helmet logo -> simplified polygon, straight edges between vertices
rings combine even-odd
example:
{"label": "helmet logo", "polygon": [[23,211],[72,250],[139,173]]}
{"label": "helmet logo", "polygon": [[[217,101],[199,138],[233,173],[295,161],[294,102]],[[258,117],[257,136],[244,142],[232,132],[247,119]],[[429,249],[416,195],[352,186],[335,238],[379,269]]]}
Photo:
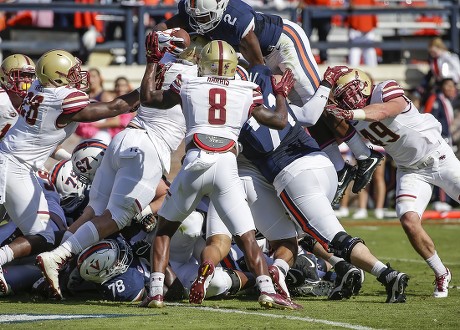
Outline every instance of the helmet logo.
{"label": "helmet logo", "polygon": [[94,269],[99,271],[101,269],[99,264],[99,260],[95,260],[95,262],[92,262],[90,265],[90,267]]}

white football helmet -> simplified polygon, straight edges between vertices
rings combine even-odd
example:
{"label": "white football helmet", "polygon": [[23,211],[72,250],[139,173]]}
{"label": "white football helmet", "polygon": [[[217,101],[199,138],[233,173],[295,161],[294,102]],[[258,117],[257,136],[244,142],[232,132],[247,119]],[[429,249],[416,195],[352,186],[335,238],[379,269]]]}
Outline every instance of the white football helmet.
{"label": "white football helmet", "polygon": [[81,142],[73,149],[71,160],[73,165],[73,169],[77,176],[79,180],[86,184],[90,184],[94,178],[96,171],[100,165],[103,157],[108,146],[100,140],[94,139],[89,139]]}
{"label": "white football helmet", "polygon": [[25,97],[27,90],[30,86],[32,82],[35,78],[35,65],[31,58],[25,55],[21,54],[13,54],[4,59],[1,64],[0,71],[0,83],[4,88],[13,92],[21,97]]}
{"label": "white football helmet", "polygon": [[88,281],[102,284],[116,276],[125,273],[129,267],[133,259],[132,248],[123,240],[119,239],[105,239],[87,248],[81,252],[77,260],[77,267],[82,278]]}
{"label": "white football helmet", "polygon": [[81,204],[85,198],[85,193],[86,185],[79,181],[76,174],[74,173],[72,163],[70,160],[64,160],[57,163],[53,168],[49,174],[49,181],[53,184],[60,196],[60,204],[65,213],[73,213]]}
{"label": "white football helmet", "polygon": [[36,67],[36,75],[42,86],[47,87],[53,87],[67,86],[85,90],[89,87],[88,78],[88,71],[81,71],[81,61],[70,53],[64,50],[51,50],[42,55],[37,62]]}
{"label": "white football helmet", "polygon": [[373,87],[373,82],[369,75],[359,69],[351,69],[353,70],[343,75],[337,80],[336,85],[333,89],[333,96],[338,105],[343,108],[349,110],[361,108],[365,107],[367,105],[367,101],[371,95]]}
{"label": "white football helmet", "polygon": [[232,46],[223,40],[213,40],[204,46],[200,54],[200,58],[198,62],[198,76],[205,76],[229,78],[234,78],[238,64],[238,58],[236,52]]}
{"label": "white football helmet", "polygon": [[218,25],[222,18],[224,12],[228,4],[229,0],[185,0],[185,8],[186,12],[189,16],[189,24],[197,33],[202,34],[206,33],[214,29]]}

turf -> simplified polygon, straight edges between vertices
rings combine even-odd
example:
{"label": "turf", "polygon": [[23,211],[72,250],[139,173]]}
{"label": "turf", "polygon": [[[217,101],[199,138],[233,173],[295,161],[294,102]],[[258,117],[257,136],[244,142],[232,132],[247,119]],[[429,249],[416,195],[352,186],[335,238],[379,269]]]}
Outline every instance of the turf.
{"label": "turf", "polygon": [[[302,311],[267,310],[260,308],[254,297],[243,296],[238,299],[205,300],[202,306],[192,306],[185,302],[168,306],[160,310],[138,308],[136,303],[120,303],[72,298],[68,298],[62,302],[53,302],[41,300],[26,295],[0,299],[0,329],[139,329],[143,328],[158,329],[233,329],[237,328],[250,329],[336,329],[340,328],[353,329],[460,329],[460,293],[457,286],[460,276],[460,251],[458,241],[460,226],[456,221],[425,221],[425,227],[436,243],[437,251],[453,274],[448,299],[436,299],[431,297],[434,277],[432,272],[411,247],[398,222],[393,220],[379,222],[369,221],[344,221],[345,226],[350,234],[362,237],[376,256],[384,262],[390,262],[393,267],[410,275],[406,304],[385,304],[385,289],[371,275],[367,275],[360,294],[348,300],[338,301],[329,301],[322,297],[305,297],[295,299],[305,307]],[[85,315],[100,316],[99,318],[66,320],[44,320],[15,323],[3,323],[3,318],[11,314],[56,315],[60,317],[72,315]]]}

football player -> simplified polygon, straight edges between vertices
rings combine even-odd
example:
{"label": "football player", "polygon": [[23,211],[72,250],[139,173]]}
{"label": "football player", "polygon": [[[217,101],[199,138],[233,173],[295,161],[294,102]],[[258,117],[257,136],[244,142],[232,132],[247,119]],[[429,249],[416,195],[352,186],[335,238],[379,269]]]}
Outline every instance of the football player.
{"label": "football player", "polygon": [[[261,105],[261,95],[255,84],[234,79],[238,60],[234,49],[227,42],[216,40],[209,43],[203,48],[198,64],[198,78],[179,75],[169,89],[163,92],[149,93],[148,102],[166,108],[176,104],[181,104],[187,121],[186,146],[186,154],[182,168],[171,185],[170,191],[161,209],[157,234],[153,242],[151,283],[149,295],[141,306],[150,307],[163,307],[163,286],[165,269],[169,259],[170,239],[181,223],[196,206],[203,196],[207,195],[224,220],[231,229],[246,255],[250,269],[257,277],[257,284],[261,292],[259,302],[263,307],[292,308],[289,302],[276,293],[268,273],[267,266],[260,250],[255,243],[254,226],[249,208],[244,198],[244,192],[237,173],[236,158],[238,151],[237,139],[241,126],[248,116],[248,111],[261,122],[279,130],[287,123],[285,98],[293,83],[292,74],[289,69],[280,84],[275,87],[277,109],[273,113]],[[215,268],[213,262],[205,259],[200,266],[199,273],[203,276],[202,283],[210,281]],[[155,72],[156,65],[148,64],[142,88],[151,87],[154,83],[150,70]],[[147,37],[153,41],[149,44],[148,52],[159,53],[156,44],[157,34],[153,33]]]}
{"label": "football player", "polygon": [[[309,41],[303,29],[297,24],[279,16],[257,12],[249,5],[241,0],[181,0],[178,4],[178,13],[164,22],[158,24],[154,29],[159,30],[175,27],[181,27],[189,31],[195,31],[212,40],[224,40],[239,50],[251,66],[266,65],[276,74],[283,72],[287,69],[291,69],[296,81],[294,87],[289,95],[289,101],[299,106],[306,104],[319,86],[321,79],[318,68],[311,50]],[[361,190],[370,180],[373,172],[383,156],[367,147],[353,128],[345,121],[338,121],[332,117],[321,116],[320,120],[311,130],[314,137],[318,140],[320,145],[331,158],[340,176],[339,184],[334,202],[338,202],[350,182],[354,179],[353,192]],[[352,167],[345,163],[338,148],[336,137],[346,141],[358,160],[358,169]]]}
{"label": "football player", "polygon": [[[42,276],[40,270],[34,264],[34,257],[32,258],[24,258],[19,260],[14,264],[7,264],[0,275],[0,295],[5,295],[16,294],[22,291],[29,290],[36,281]],[[66,218],[63,210],[60,204],[60,197],[47,172],[41,170],[37,172],[38,181],[43,190],[44,195],[48,206],[50,219],[50,225],[56,236],[58,241],[67,227]],[[23,233],[9,217],[7,213],[4,219],[8,222],[0,227],[0,244],[2,251],[8,251],[11,245],[18,245],[27,246],[28,242]]]}
{"label": "football player", "polygon": [[37,79],[32,84],[19,109],[19,117],[17,122],[7,133],[0,144],[0,202],[5,208],[11,219],[23,233],[26,244],[12,243],[0,251],[0,266],[16,258],[38,253],[51,248],[55,242],[55,236],[50,224],[49,210],[43,192],[35,173],[43,167],[45,162],[56,149],[58,145],[75,131],[79,121],[93,121],[113,116],[133,110],[139,103],[137,91],[107,103],[89,104],[88,95],[78,89],[87,84],[86,73],[81,71],[79,60],[64,50],[53,50],[42,55],[36,65]]}
{"label": "football player", "polygon": [[437,253],[433,241],[423,228],[421,217],[431,198],[433,186],[441,187],[454,201],[460,202],[460,162],[456,157],[451,148],[441,136],[441,124],[429,113],[422,114],[404,94],[403,90],[395,80],[388,80],[374,85],[370,76],[361,70],[352,68],[352,71],[339,78],[333,88],[333,96],[336,104],[329,104],[325,110],[337,117],[356,121],[354,125],[362,135],[376,145],[383,146],[385,150],[392,158],[397,166],[396,210],[402,226],[414,249],[424,259],[435,274],[435,286],[433,296],[437,298],[448,297],[448,285],[451,279],[451,272],[443,263]]}
{"label": "football player", "polygon": [[[102,162],[92,182],[90,193],[90,200],[82,215],[69,229],[65,235],[66,241],[57,249],[49,253],[45,253],[39,256],[40,261],[43,265],[44,273],[56,297],[61,298],[58,276],[59,265],[88,246],[120,230],[130,224],[133,217],[140,213],[140,218],[158,209],[166,193],[167,187],[162,178],[163,173],[168,173],[170,169],[171,153],[178,148],[183,139],[185,131],[185,119],[180,106],[173,106],[167,111],[154,108],[143,102],[137,112],[136,116],[127,127],[113,138],[103,157]],[[196,39],[189,49],[184,52],[184,56],[190,55],[188,63],[183,62],[181,58],[163,66],[149,88],[161,88],[164,79],[167,87],[179,73],[187,73],[192,76],[196,76],[197,68],[195,61],[195,48],[200,47],[200,40]],[[148,61],[152,63],[157,60],[149,52]],[[83,162],[75,165],[78,172],[79,165],[85,167]],[[150,70],[148,74],[156,72]]]}
{"label": "football player", "polygon": [[27,90],[30,86],[35,77],[35,64],[28,56],[21,54],[13,54],[4,59],[0,67],[0,138],[1,140],[12,125],[17,121],[18,114],[17,110],[26,94]]}

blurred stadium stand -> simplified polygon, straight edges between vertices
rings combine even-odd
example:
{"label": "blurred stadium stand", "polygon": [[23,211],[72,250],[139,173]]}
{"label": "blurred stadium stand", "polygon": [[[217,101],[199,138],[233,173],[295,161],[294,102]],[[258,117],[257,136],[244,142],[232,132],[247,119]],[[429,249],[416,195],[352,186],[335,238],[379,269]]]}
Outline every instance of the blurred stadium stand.
{"label": "blurred stadium stand", "polygon": [[[425,70],[428,40],[435,35],[441,36],[452,51],[460,53],[459,26],[460,6],[457,1],[393,0],[380,0],[381,6],[357,9],[345,7],[308,7],[301,9],[290,7],[278,12],[272,7],[259,8],[261,11],[278,14],[299,23],[306,31],[310,31],[310,18],[315,17],[332,17],[335,23],[329,35],[328,42],[318,42],[314,33],[311,38],[312,49],[316,52],[320,49],[327,49],[329,53],[329,64],[345,63],[348,50],[347,27],[340,23],[346,15],[377,14],[379,23],[376,33],[379,38],[373,45],[380,50],[381,63],[385,65],[396,65],[397,71],[396,76],[406,80],[403,84],[410,85],[419,78],[418,70]],[[0,3],[0,11],[9,15],[22,11],[51,11],[59,15],[87,12],[95,14],[98,19],[106,23],[117,22],[121,25],[122,38],[97,43],[89,49],[87,44],[82,39],[87,29],[23,26],[7,26],[1,33],[0,50],[5,56],[13,52],[20,52],[36,58],[46,50],[56,48],[63,48],[82,58],[90,67],[100,63],[91,60],[97,56],[105,58],[100,65],[125,64],[129,73],[133,64],[145,64],[144,38],[148,28],[145,19],[149,17],[162,17],[167,13],[176,11],[176,6],[147,6],[135,0],[102,5],[98,4],[88,4],[89,0],[82,4],[71,1],[60,1],[49,3],[39,3],[10,1],[5,3]],[[375,72],[382,70],[382,78],[388,70],[377,68]],[[393,70],[390,78],[396,78]],[[136,72],[136,68],[131,69]]]}

